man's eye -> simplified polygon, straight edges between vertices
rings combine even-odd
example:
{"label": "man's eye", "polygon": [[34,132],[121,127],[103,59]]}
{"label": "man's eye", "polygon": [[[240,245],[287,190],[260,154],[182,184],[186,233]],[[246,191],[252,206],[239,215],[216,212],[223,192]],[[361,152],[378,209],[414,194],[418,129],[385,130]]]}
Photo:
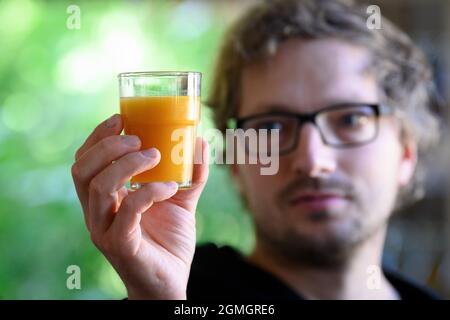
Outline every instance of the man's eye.
{"label": "man's eye", "polygon": [[363,113],[358,113],[354,112],[356,113],[349,113],[341,116],[339,120],[339,125],[346,128],[358,128],[365,125],[369,120],[369,116]]}

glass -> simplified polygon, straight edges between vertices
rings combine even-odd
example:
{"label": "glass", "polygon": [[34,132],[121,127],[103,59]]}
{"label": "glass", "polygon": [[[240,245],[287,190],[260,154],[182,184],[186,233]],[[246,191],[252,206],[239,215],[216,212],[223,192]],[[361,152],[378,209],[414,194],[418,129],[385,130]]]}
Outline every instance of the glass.
{"label": "glass", "polygon": [[[379,116],[384,115],[392,114],[392,109],[386,105],[378,104],[352,103],[346,103],[325,108],[313,113],[305,113],[301,114],[281,111],[265,113],[242,118],[236,119],[236,127],[246,131],[253,128],[257,132],[262,129],[266,129],[270,138],[270,129],[279,129],[279,154],[285,154],[295,149],[298,142],[298,131],[302,125],[309,122],[314,124],[318,129],[324,144],[337,148],[357,146],[368,143],[374,140],[378,133]],[[246,154],[256,154],[259,143],[247,144],[245,146]],[[271,146],[267,145],[267,150],[271,150]],[[270,143],[271,139],[267,139],[267,143]]]}
{"label": "glass", "polygon": [[135,72],[137,73],[119,73],[120,101],[120,110],[124,123],[124,134],[138,136],[142,141],[141,150],[155,147],[161,152],[161,159],[157,166],[131,178],[131,188],[138,189],[143,183],[175,181],[179,185],[179,189],[188,189],[192,184],[194,153],[197,125],[200,119],[200,103],[201,73],[195,72]]}

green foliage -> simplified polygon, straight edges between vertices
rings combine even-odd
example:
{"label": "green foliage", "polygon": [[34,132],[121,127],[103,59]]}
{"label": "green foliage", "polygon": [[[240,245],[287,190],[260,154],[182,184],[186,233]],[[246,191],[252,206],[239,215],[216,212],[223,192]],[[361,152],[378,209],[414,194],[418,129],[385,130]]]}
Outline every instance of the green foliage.
{"label": "green foliage", "polygon": [[[116,273],[91,243],[84,225],[83,216],[71,179],[70,170],[75,152],[96,125],[110,115],[119,111],[117,76],[119,72],[143,70],[194,70],[203,72],[203,96],[206,97],[216,51],[225,26],[220,13],[208,2],[151,1],[145,2],[93,1],[77,1],[81,14],[81,29],[71,29],[67,27],[69,1],[0,1],[0,178],[2,182],[0,199],[0,299],[60,299],[123,298],[126,293]],[[211,166],[210,179],[198,208],[198,242],[212,241],[231,244],[247,252],[253,241],[250,222],[236,196],[226,168]],[[71,265],[78,265],[81,270],[81,290],[68,290],[66,286],[66,268]],[[211,120],[207,112],[203,112],[202,126],[211,127]]]}

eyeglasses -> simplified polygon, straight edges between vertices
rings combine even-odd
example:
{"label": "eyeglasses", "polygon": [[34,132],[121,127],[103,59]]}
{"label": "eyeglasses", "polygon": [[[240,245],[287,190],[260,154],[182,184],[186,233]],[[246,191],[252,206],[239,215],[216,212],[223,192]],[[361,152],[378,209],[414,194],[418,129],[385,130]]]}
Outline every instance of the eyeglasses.
{"label": "eyeglasses", "polygon": [[[272,129],[279,129],[279,154],[285,154],[295,149],[298,142],[298,132],[304,123],[313,123],[317,128],[324,144],[337,148],[353,147],[369,143],[376,138],[379,130],[379,117],[382,115],[390,115],[394,113],[392,108],[382,104],[346,103],[324,108],[312,113],[304,113],[300,114],[296,113],[280,111],[254,115],[242,118],[235,119],[236,128],[242,129],[246,131],[253,128],[257,132],[262,129],[266,129],[268,137],[267,141],[271,142],[270,135]],[[246,144],[246,150],[247,154],[254,153],[255,148],[252,148]]]}

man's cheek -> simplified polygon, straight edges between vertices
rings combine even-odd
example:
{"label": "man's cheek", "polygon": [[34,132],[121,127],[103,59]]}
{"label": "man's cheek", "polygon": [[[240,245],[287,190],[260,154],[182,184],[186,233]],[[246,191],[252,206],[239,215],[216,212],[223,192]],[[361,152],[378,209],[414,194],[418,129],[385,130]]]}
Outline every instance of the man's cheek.
{"label": "man's cheek", "polygon": [[366,159],[362,159],[359,161],[355,161],[346,173],[348,179],[352,186],[354,204],[358,210],[366,210],[378,199],[378,192],[383,186],[383,184],[379,182],[380,178],[380,172],[376,169],[374,169],[374,164]]}
{"label": "man's cheek", "polygon": [[358,192],[365,210],[369,212],[374,211],[381,211],[385,212],[389,211],[396,193],[394,172],[388,169],[384,170],[379,169],[371,170],[368,167],[363,181],[361,181]]}

